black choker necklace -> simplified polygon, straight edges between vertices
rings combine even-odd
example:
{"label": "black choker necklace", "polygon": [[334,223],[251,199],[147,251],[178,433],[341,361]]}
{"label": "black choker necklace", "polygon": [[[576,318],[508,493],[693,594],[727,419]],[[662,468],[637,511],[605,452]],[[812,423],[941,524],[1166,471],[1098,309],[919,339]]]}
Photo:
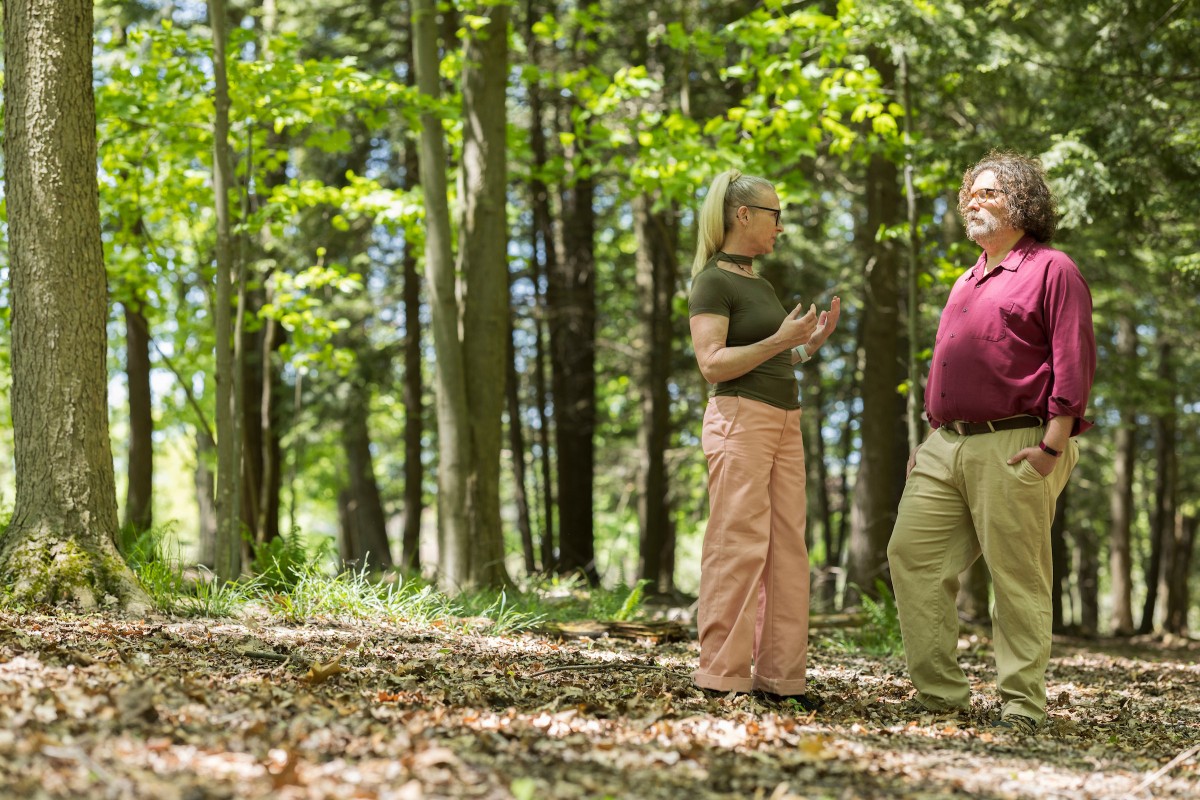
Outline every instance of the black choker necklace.
{"label": "black choker necklace", "polygon": [[753,257],[727,253],[722,251],[717,251],[716,256],[722,259],[741,266],[752,266],[754,261]]}
{"label": "black choker necklace", "polygon": [[760,277],[750,268],[753,264],[753,257],[735,254],[730,254],[719,250],[715,255],[718,259],[733,263],[735,267],[748,277],[755,278]]}

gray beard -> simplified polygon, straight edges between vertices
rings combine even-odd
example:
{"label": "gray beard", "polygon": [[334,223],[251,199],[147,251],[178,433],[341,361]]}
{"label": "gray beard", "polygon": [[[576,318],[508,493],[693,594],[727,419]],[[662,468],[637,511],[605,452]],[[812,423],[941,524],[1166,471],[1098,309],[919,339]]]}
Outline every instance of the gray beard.
{"label": "gray beard", "polygon": [[990,216],[984,217],[978,217],[973,221],[967,221],[966,226],[966,234],[969,239],[973,241],[977,241],[982,237],[986,237],[996,233],[999,229],[998,221],[994,216]]}

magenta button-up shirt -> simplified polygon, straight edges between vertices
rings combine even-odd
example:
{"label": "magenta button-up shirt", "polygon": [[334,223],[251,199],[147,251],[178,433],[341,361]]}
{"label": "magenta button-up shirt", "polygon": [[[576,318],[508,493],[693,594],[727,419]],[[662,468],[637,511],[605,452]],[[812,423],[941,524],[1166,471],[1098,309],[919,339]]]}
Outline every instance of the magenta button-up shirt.
{"label": "magenta button-up shirt", "polygon": [[1066,255],[1027,236],[1019,241],[999,265],[984,276],[985,254],[953,286],[939,324],[925,396],[926,415],[934,427],[956,420],[983,422],[1027,413],[1045,419],[1064,415],[1076,418],[1073,435],[1092,426],[1083,418],[1097,365],[1090,291],[1076,264]]}

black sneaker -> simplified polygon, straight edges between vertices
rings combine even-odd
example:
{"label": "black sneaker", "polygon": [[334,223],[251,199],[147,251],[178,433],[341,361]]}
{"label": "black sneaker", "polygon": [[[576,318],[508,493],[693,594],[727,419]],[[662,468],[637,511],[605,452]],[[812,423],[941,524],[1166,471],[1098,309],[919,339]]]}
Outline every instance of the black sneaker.
{"label": "black sneaker", "polygon": [[1029,717],[1017,714],[1010,714],[1003,717],[992,725],[993,730],[1000,732],[1010,733],[1014,733],[1027,736],[1035,734],[1039,726],[1035,720]]}
{"label": "black sneaker", "polygon": [[760,698],[772,704],[787,708],[798,708],[806,713],[810,713],[819,710],[824,704],[824,699],[812,693],[793,695],[783,695],[760,690],[754,693]]}

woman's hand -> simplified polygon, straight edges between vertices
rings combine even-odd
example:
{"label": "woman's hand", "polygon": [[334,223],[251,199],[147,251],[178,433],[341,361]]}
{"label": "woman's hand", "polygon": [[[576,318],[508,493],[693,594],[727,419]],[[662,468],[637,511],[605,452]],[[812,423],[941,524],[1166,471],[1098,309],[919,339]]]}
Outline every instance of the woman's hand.
{"label": "woman's hand", "polygon": [[785,317],[778,330],[775,337],[780,350],[787,350],[810,341],[818,328],[818,319],[815,305],[811,305],[805,314],[801,315],[802,303]]}
{"label": "woman's hand", "polygon": [[829,310],[821,312],[818,318],[816,327],[811,337],[808,341],[808,351],[810,355],[818,349],[828,338],[836,328],[840,315],[840,300],[839,296],[833,296]]}

